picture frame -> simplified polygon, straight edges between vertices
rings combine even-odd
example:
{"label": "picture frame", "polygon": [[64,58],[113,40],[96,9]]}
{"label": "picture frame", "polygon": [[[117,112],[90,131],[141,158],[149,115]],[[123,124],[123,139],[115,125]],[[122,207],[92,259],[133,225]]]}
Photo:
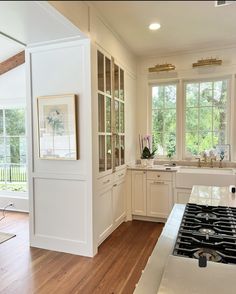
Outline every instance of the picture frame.
{"label": "picture frame", "polygon": [[40,159],[61,160],[78,160],[78,149],[77,108],[77,96],[74,94],[62,94],[64,95],[43,96],[37,97],[37,106],[38,128],[38,153]]}
{"label": "picture frame", "polygon": [[230,161],[231,157],[230,150],[230,144],[220,144],[216,145],[217,160],[218,158],[218,160],[222,159],[220,157],[221,152],[224,152],[224,159],[222,160],[226,161]]}

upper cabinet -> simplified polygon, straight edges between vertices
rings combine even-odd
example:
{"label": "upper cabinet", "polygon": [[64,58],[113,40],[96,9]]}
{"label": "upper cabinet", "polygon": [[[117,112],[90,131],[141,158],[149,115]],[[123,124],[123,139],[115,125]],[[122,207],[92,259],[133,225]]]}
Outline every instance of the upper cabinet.
{"label": "upper cabinet", "polygon": [[97,80],[98,88],[97,92],[98,106],[98,131],[99,153],[99,172],[113,171],[118,167],[125,164],[125,104],[124,81],[124,70],[116,64],[113,58],[107,56],[100,51],[97,51]]}

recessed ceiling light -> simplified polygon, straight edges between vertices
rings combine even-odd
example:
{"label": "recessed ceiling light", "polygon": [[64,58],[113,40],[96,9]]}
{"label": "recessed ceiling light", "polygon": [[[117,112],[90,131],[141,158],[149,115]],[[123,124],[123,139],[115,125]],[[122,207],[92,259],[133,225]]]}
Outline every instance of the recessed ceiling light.
{"label": "recessed ceiling light", "polygon": [[149,25],[149,29],[152,30],[156,30],[160,29],[161,25],[158,23],[152,23]]}

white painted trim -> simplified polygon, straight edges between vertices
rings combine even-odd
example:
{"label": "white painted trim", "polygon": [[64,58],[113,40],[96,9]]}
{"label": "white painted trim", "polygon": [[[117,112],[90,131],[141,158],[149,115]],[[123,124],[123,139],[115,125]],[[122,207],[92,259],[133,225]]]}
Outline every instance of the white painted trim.
{"label": "white painted trim", "polygon": [[14,211],[25,212],[29,212],[29,199],[25,197],[20,197],[12,195],[13,196],[9,195],[0,194],[0,209],[2,209],[7,205],[10,203],[13,203],[13,208],[8,208],[8,210]]}
{"label": "white painted trim", "polygon": [[68,253],[78,255],[93,257],[96,253],[94,255],[88,248],[88,244],[84,242],[77,241],[68,239],[65,239],[47,236],[37,234],[37,235],[32,236],[30,242],[30,246],[50,250]]}

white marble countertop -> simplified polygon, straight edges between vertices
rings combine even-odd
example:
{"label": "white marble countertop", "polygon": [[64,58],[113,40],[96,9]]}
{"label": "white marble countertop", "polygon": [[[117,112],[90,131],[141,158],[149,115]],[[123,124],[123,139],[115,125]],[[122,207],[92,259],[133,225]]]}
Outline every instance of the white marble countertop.
{"label": "white marble countertop", "polygon": [[141,277],[134,292],[136,294],[156,294],[158,290],[167,261],[170,254],[172,254],[181,221],[184,213],[185,205],[179,204],[175,204],[175,205],[166,223],[155,247],[148,261]]}
{"label": "white marble countertop", "polygon": [[229,189],[229,186],[225,187],[209,186],[199,186],[195,185],[197,186],[193,186],[189,201],[189,203],[199,204],[200,205],[219,206],[236,207],[236,193],[231,193]]}
{"label": "white marble countertop", "polygon": [[231,265],[225,264],[212,262],[208,262],[206,268],[200,268],[198,265],[198,260],[181,257],[173,256],[169,256],[166,267],[163,276],[160,287],[157,293],[160,294],[220,294],[224,293],[227,294],[235,294],[236,292],[235,278],[236,272],[236,265]]}
{"label": "white marble countertop", "polygon": [[[208,293],[220,294],[224,293],[231,294],[236,293],[235,279],[236,273],[236,266],[210,262],[206,268],[199,268],[197,260],[172,255],[173,250],[181,221],[184,213],[185,205],[175,204],[155,247],[149,259],[133,294],[190,294],[210,294]],[[194,186],[190,198],[190,202],[203,205],[226,206],[236,207],[236,197],[234,193],[229,192],[229,187],[201,186]],[[211,281],[213,276],[213,282],[208,282]]]}
{"label": "white marble countertop", "polygon": [[140,164],[136,164],[132,165],[128,165],[127,168],[127,169],[136,170],[154,171],[159,171],[170,172],[174,172],[179,171],[177,170],[181,167],[177,166],[172,166],[158,165],[148,166],[144,166]]}

